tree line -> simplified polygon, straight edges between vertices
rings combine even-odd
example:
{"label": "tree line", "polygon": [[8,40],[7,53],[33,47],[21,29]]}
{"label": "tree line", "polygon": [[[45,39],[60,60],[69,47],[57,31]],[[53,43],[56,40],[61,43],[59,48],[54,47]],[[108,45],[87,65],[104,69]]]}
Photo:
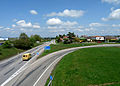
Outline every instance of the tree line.
{"label": "tree line", "polygon": [[21,33],[19,37],[20,38],[15,39],[17,40],[11,41],[10,40],[3,42],[5,43],[1,46],[4,48],[10,48],[14,47],[20,49],[26,50],[31,48],[34,47],[37,42],[39,43],[42,42],[43,38],[36,34],[35,35],[31,35],[29,38],[26,33]]}

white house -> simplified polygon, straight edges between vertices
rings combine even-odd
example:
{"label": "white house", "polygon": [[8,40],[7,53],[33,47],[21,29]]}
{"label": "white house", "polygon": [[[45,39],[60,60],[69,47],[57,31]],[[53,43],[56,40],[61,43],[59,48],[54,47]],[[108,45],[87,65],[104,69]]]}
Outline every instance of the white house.
{"label": "white house", "polygon": [[8,39],[9,38],[4,38],[0,37],[0,41],[7,41]]}
{"label": "white house", "polygon": [[105,37],[101,36],[96,36],[96,40],[103,41],[105,40]]}

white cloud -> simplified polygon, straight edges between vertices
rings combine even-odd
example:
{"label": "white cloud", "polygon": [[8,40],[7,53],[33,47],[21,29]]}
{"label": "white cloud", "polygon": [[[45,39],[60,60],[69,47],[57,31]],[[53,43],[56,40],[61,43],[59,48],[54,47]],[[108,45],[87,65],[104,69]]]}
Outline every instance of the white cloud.
{"label": "white cloud", "polygon": [[[31,22],[27,22],[24,20],[20,20],[16,22],[17,23],[12,25],[13,28],[17,28],[21,29],[21,28],[24,29],[22,28],[27,29],[33,29],[34,28],[39,29],[40,27],[41,26],[37,23],[32,24]],[[22,30],[22,31],[23,31],[24,30]]]}
{"label": "white cloud", "polygon": [[109,21],[108,20],[107,18],[101,18],[101,20],[105,21]]}
{"label": "white cloud", "polygon": [[98,27],[107,26],[107,25],[99,23],[92,23],[88,25],[91,27]]}
{"label": "white cloud", "polygon": [[62,29],[59,29],[61,30],[52,30],[48,32],[64,32],[66,30]]}
{"label": "white cloud", "polygon": [[0,25],[0,29],[5,27],[1,26]]}
{"label": "white cloud", "polygon": [[62,24],[62,21],[58,18],[53,18],[49,19],[46,23],[49,25],[58,25]]}
{"label": "white cloud", "polygon": [[10,30],[12,28],[7,28],[9,27],[3,29],[7,30]]}
{"label": "white cloud", "polygon": [[84,28],[84,26],[78,26],[79,30],[80,29]]}
{"label": "white cloud", "polygon": [[38,14],[37,11],[33,10],[30,10],[30,13],[34,15],[37,15]]}
{"label": "white cloud", "polygon": [[55,26],[48,26],[48,29],[57,29],[59,27]]}
{"label": "white cloud", "polygon": [[57,12],[59,13],[53,12],[49,14],[46,15],[48,16],[58,16],[71,17],[80,17],[84,15],[84,11],[82,10],[70,10],[66,9],[62,12]]}
{"label": "white cloud", "polygon": [[13,23],[12,27],[16,27],[15,23],[14,25]]}
{"label": "white cloud", "polygon": [[13,22],[16,22],[17,20],[18,19],[13,19]]}
{"label": "white cloud", "polygon": [[40,26],[41,25],[33,25],[33,28],[38,28],[39,30]]}
{"label": "white cloud", "polygon": [[78,28],[78,29],[73,30],[76,31],[83,32],[84,30]]}
{"label": "white cloud", "polygon": [[25,31],[25,29],[24,28],[20,28],[21,31]]}
{"label": "white cloud", "polygon": [[85,31],[93,31],[95,29],[93,28],[85,28]]}
{"label": "white cloud", "polygon": [[68,22],[63,22],[63,25],[68,26],[73,26],[78,24],[75,20],[74,22],[66,21]]}
{"label": "white cloud", "polygon": [[112,4],[120,4],[120,0],[102,0],[102,2],[106,2]]}
{"label": "white cloud", "polygon": [[26,23],[25,20],[21,20],[17,22],[16,23],[16,24],[22,27],[32,27],[32,26],[31,22]]}
{"label": "white cloud", "polygon": [[114,7],[112,7],[111,10],[112,12],[114,9]]}
{"label": "white cloud", "polygon": [[120,24],[112,24],[112,27],[120,27]]}
{"label": "white cloud", "polygon": [[120,20],[120,9],[115,9],[117,10],[112,10],[112,11],[107,18],[102,18],[103,21],[114,20]]}
{"label": "white cloud", "polygon": [[65,22],[61,20],[58,18],[52,18],[46,21],[48,22],[45,22],[49,25],[54,26],[60,26],[67,27],[71,27],[78,24],[76,21],[70,22],[72,21],[67,21]]}

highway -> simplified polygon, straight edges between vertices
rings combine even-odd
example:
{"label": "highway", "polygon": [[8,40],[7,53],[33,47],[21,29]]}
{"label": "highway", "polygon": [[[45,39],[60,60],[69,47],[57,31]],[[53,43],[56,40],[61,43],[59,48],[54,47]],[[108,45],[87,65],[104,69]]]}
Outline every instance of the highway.
{"label": "highway", "polygon": [[120,46],[120,44],[105,44],[103,45],[97,45],[87,46],[72,48],[62,50],[52,53],[41,58],[36,61],[28,66],[29,67],[24,68],[24,70],[20,71],[17,76],[8,78],[1,86],[44,86],[46,82],[46,81],[50,75],[52,71],[56,65],[62,58],[65,55],[79,49],[85,48],[100,47],[109,47],[116,46]]}
{"label": "highway", "polygon": [[[22,55],[25,53],[31,53],[33,58],[36,54],[36,52],[43,50],[44,46],[46,46],[50,44],[50,43],[47,42],[41,45],[31,49],[25,52],[19,54],[10,58],[0,62],[0,84],[1,84],[5,81],[13,74],[24,65],[29,61],[22,61]],[[31,62],[33,62],[37,59],[35,58],[34,57],[34,61]]]}

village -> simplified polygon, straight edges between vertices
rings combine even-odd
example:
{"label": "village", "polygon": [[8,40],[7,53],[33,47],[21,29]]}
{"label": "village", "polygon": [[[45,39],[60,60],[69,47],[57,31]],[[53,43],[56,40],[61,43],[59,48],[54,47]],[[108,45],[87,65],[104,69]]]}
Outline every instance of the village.
{"label": "village", "polygon": [[69,32],[66,36],[65,34],[63,35],[56,36],[56,39],[58,43],[61,42],[63,42],[65,44],[74,43],[78,43],[89,42],[93,43],[91,42],[104,43],[120,43],[120,36],[119,35],[113,36],[109,35],[103,36],[93,36],[81,35],[80,37],[75,35],[74,33]]}

